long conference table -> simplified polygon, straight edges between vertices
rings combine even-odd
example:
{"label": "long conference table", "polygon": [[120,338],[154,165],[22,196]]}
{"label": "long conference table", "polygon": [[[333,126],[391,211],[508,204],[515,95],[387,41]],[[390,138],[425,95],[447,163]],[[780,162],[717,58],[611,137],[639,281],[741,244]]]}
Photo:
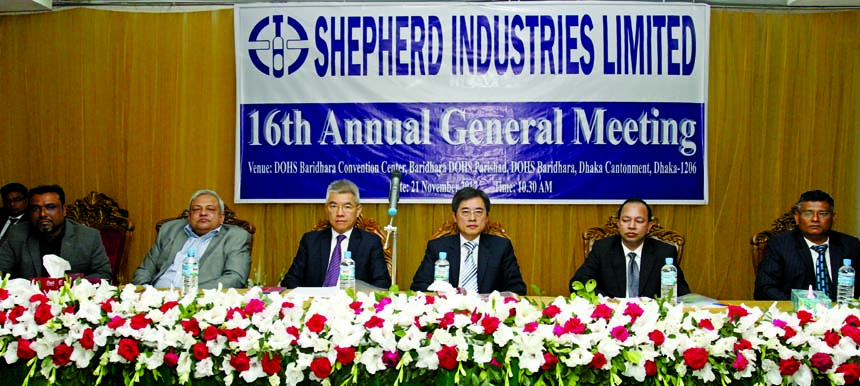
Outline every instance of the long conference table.
{"label": "long conference table", "polygon": [[0,371],[4,384],[119,385],[230,384],[277,385],[316,384],[341,385],[434,385],[703,384],[839,384],[854,382],[860,374],[860,314],[856,308],[840,307],[793,311],[791,302],[725,301],[703,307],[665,304],[658,300],[573,297],[519,297],[495,293],[484,296],[381,291],[349,293],[339,291],[312,297],[275,289],[205,290],[184,297],[177,291],[82,282],[45,293],[31,283],[3,282],[0,289]]}

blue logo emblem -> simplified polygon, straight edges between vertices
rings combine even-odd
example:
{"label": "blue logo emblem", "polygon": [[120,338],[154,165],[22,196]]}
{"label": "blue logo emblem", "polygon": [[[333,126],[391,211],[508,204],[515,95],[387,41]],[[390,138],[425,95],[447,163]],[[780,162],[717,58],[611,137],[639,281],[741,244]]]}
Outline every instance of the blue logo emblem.
{"label": "blue logo emblem", "polygon": [[249,35],[249,55],[252,63],[259,71],[267,75],[271,75],[277,78],[282,78],[285,74],[291,74],[297,71],[303,64],[307,58],[309,50],[308,35],[300,23],[292,17],[286,17],[286,26],[284,22],[284,15],[274,15],[262,19],[254,26]]}

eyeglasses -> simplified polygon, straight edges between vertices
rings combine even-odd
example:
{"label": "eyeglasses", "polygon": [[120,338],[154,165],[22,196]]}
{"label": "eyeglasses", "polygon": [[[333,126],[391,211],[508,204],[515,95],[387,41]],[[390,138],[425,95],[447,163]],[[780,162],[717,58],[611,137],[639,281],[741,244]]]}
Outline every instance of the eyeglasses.
{"label": "eyeglasses", "polygon": [[459,216],[466,218],[472,217],[473,216],[476,218],[483,218],[486,212],[482,209],[468,210],[470,209],[463,209],[458,212]]}
{"label": "eyeglasses", "polygon": [[53,213],[57,211],[61,206],[53,204],[47,204],[49,205],[42,206],[36,205],[32,205],[29,209],[31,213],[41,213],[43,210],[49,213]]}
{"label": "eyeglasses", "polygon": [[817,214],[819,218],[828,218],[834,213],[830,211],[817,211],[819,212],[811,211],[805,211],[800,214],[806,219],[811,219]]}
{"label": "eyeglasses", "polygon": [[20,197],[15,197],[10,199],[6,198],[4,198],[2,199],[3,203],[16,203],[21,202],[26,200],[26,198],[24,197],[18,196]]}
{"label": "eyeglasses", "polygon": [[349,213],[353,212],[356,208],[357,206],[352,204],[348,204],[340,205],[333,203],[328,204],[328,209],[333,213],[337,213],[339,210],[345,213]]}

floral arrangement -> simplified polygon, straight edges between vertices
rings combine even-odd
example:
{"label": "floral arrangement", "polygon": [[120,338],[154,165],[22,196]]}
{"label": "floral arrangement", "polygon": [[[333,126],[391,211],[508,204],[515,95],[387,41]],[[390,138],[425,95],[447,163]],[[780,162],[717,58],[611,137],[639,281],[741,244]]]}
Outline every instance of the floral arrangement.
{"label": "floral arrangement", "polygon": [[487,297],[390,292],[352,295],[342,293],[330,298],[308,300],[277,293],[265,294],[261,289],[213,291],[182,297],[176,292],[129,286],[119,287],[85,282],[46,293],[31,285],[3,283],[0,295],[0,371],[6,384],[114,385],[211,384],[295,385],[301,383],[333,385],[436,385],[701,384],[844,384],[856,381],[860,375],[860,320],[857,310],[843,307],[791,313],[732,305],[718,310],[691,309],[647,299],[624,301],[576,296],[555,299],[548,303],[493,294]]}

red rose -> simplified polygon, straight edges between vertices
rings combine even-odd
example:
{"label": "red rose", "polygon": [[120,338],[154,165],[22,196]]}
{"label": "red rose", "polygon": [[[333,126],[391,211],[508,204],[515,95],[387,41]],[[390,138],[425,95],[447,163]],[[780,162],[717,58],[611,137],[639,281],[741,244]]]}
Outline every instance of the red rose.
{"label": "red rose", "polygon": [[209,352],[208,348],[206,344],[202,342],[198,342],[192,346],[193,355],[198,361],[203,360],[209,357]]}
{"label": "red rose", "polygon": [[354,347],[336,347],[335,349],[337,353],[337,362],[342,365],[346,365],[353,362],[355,358],[355,351],[356,351]]}
{"label": "red rose", "polygon": [[240,338],[244,337],[248,334],[244,329],[238,328],[231,329],[227,329],[222,332],[227,338],[228,342],[237,342]]}
{"label": "red rose", "polygon": [[581,323],[579,318],[574,317],[565,322],[564,327],[565,332],[576,334],[582,334],[585,332],[586,328],[585,324]]}
{"label": "red rose", "polygon": [[299,339],[299,331],[297,327],[293,326],[286,327],[286,331],[290,336],[291,334],[294,338],[291,343],[291,345],[295,345],[297,342],[298,337]]}
{"label": "red rose", "polygon": [[699,370],[703,368],[707,364],[708,358],[708,353],[706,349],[702,348],[690,348],[685,350],[683,355],[685,363],[693,370]]}
{"label": "red rose", "polygon": [[853,363],[842,363],[834,372],[843,374],[845,384],[855,383],[860,377],[860,365]]}
{"label": "red rose", "polygon": [[732,365],[736,370],[740,371],[744,371],[747,367],[749,363],[748,361],[742,353],[738,352],[736,360],[734,361]]}
{"label": "red rose", "polygon": [[35,351],[31,349],[30,344],[31,346],[31,341],[20,338],[19,337],[18,342],[17,355],[19,359],[29,360],[35,356]]}
{"label": "red rose", "polygon": [[400,359],[400,354],[396,351],[387,351],[383,353],[382,361],[384,365],[389,368],[393,368],[399,363]]}
{"label": "red rose", "polygon": [[654,376],[657,372],[657,368],[656,363],[652,360],[646,360],[644,368],[645,366],[646,375],[649,376]]}
{"label": "red rose", "polygon": [[559,314],[561,311],[559,307],[555,305],[551,305],[549,306],[543,310],[542,315],[549,318],[552,318]]}
{"label": "red rose", "polygon": [[531,333],[537,330],[538,324],[535,322],[531,322],[529,323],[528,323],[524,326],[523,331],[527,333]]}
{"label": "red rose", "polygon": [[110,304],[116,300],[112,298],[110,298],[101,303],[101,309],[104,313],[108,313],[112,312],[112,304]]}
{"label": "red rose", "polygon": [[330,374],[332,369],[331,363],[326,358],[318,357],[314,358],[310,365],[310,369],[317,378],[323,379],[327,378]]}
{"label": "red rose", "polygon": [[714,327],[710,319],[703,319],[699,321],[698,326],[700,328],[702,328],[709,331],[713,331]]}
{"label": "red rose", "polygon": [[435,304],[435,296],[425,295],[425,305],[428,305]]}
{"label": "red rose", "polygon": [[384,310],[384,308],[388,305],[392,303],[392,299],[388,297],[384,297],[374,304],[375,312],[378,313]]}
{"label": "red rose", "polygon": [[796,336],[796,331],[792,328],[789,326],[784,326],[783,329],[785,333],[784,332],[783,338],[785,339],[789,339],[795,336]]}
{"label": "red rose", "polygon": [[94,335],[92,329],[88,327],[84,330],[81,338],[79,341],[81,347],[87,350],[92,350],[94,347]]}
{"label": "red rose", "polygon": [[205,341],[211,341],[217,338],[221,333],[221,332],[217,327],[209,325],[203,332],[203,337]]}
{"label": "red rose", "polygon": [[450,326],[454,323],[454,316],[453,312],[450,312],[450,311],[445,313],[443,317],[439,319],[439,328],[444,329]]}
{"label": "red rose", "polygon": [[471,323],[474,324],[478,322],[478,320],[480,320],[483,315],[484,314],[478,313],[473,313],[470,318]]}
{"label": "red rose", "polygon": [[747,309],[743,307],[734,305],[728,305],[728,316],[731,321],[737,321],[741,318],[749,315]]}
{"label": "red rose", "polygon": [[2,325],[6,323],[7,319],[7,311],[0,311],[0,325]]}
{"label": "red rose", "polygon": [[790,376],[797,372],[800,366],[800,362],[793,358],[789,358],[787,359],[781,359],[779,366],[780,370],[780,374],[784,376]]}
{"label": "red rose", "polygon": [[629,333],[627,329],[623,326],[615,326],[611,331],[611,335],[617,340],[621,342],[622,342],[626,341],[629,336]]}
{"label": "red rose", "polygon": [[137,314],[131,318],[130,323],[130,327],[135,330],[139,330],[144,328],[148,326],[152,323],[152,320],[148,318],[143,314]]}
{"label": "red rose", "polygon": [[558,362],[558,358],[554,355],[552,353],[546,352],[548,353],[544,353],[544,363],[541,367],[542,370],[549,370],[553,368]]}
{"label": "red rose", "polygon": [[844,320],[844,324],[846,324],[850,325],[854,327],[860,327],[860,318],[853,314],[849,314]]}
{"label": "red rose", "polygon": [[4,288],[0,288],[0,301],[5,300],[9,297],[9,291]]}
{"label": "red rose", "polygon": [[247,315],[252,315],[256,313],[261,312],[265,309],[265,303],[259,299],[253,299],[247,303],[244,310]]}
{"label": "red rose", "polygon": [[457,367],[457,356],[458,354],[456,348],[452,346],[442,345],[441,349],[436,352],[439,361],[439,365],[443,368],[450,371]]}
{"label": "red rose", "polygon": [[500,320],[496,317],[490,316],[486,316],[481,320],[481,324],[484,329],[484,333],[488,335],[493,334],[498,328],[500,324]]}
{"label": "red rose", "polygon": [[261,366],[264,372],[268,375],[273,375],[279,373],[281,369],[280,357],[276,354],[269,354],[268,352],[263,355],[261,362]]}
{"label": "red rose", "polygon": [[607,361],[603,353],[597,352],[599,353],[595,353],[590,363],[590,366],[596,369],[599,369],[606,365]]}
{"label": "red rose", "polygon": [[836,346],[840,341],[841,340],[841,336],[833,330],[825,331],[825,335],[824,339],[828,346],[832,348]]}
{"label": "red rose", "polygon": [[637,304],[632,302],[628,302],[623,315],[628,316],[632,319],[630,323],[635,323],[638,318],[644,313],[643,309]]}
{"label": "red rose", "polygon": [[796,315],[799,321],[799,325],[802,326],[811,322],[814,321],[813,314],[808,311],[804,310],[801,310],[796,313]]}
{"label": "red rose", "polygon": [[318,314],[314,314],[311,318],[306,321],[306,325],[310,331],[318,334],[322,332],[325,326],[325,322],[327,321],[327,318],[323,316]]}
{"label": "red rose", "polygon": [[844,325],[840,331],[842,335],[851,338],[856,344],[860,344],[860,328],[850,325]]}
{"label": "red rose", "polygon": [[660,331],[656,329],[649,333],[648,334],[649,339],[653,342],[655,346],[661,346],[665,341],[665,335]]}
{"label": "red rose", "polygon": [[9,320],[10,320],[14,323],[18,323],[18,318],[23,315],[26,310],[26,308],[20,305],[17,305],[10,311],[9,316]]}
{"label": "red rose", "polygon": [[250,367],[250,360],[245,352],[241,352],[232,356],[229,362],[232,367],[238,371],[241,372],[248,370]]}
{"label": "red rose", "polygon": [[45,294],[41,293],[40,293],[32,295],[29,299],[30,303],[48,303],[49,301],[48,297]]}
{"label": "red rose", "polygon": [[355,315],[359,315],[361,312],[362,302],[357,301],[353,301],[349,306],[353,311]]}
{"label": "red rose", "polygon": [[612,315],[612,309],[605,304],[598,304],[595,308],[590,318],[601,318],[609,321]]}
{"label": "red rose", "polygon": [[810,360],[811,365],[820,372],[823,373],[831,369],[833,365],[833,361],[829,354],[822,352],[818,352],[813,355]]}
{"label": "red rose", "polygon": [[193,336],[196,336],[200,334],[200,330],[199,323],[194,317],[190,319],[182,320],[181,325],[184,331]]}
{"label": "red rose", "polygon": [[228,310],[226,316],[226,320],[232,320],[236,314],[237,315],[238,315],[240,320],[241,319],[246,317],[244,310],[240,308],[235,307]]}
{"label": "red rose", "polygon": [[73,348],[65,343],[62,343],[54,348],[53,356],[52,360],[55,366],[63,366],[67,364],[70,360]]}
{"label": "red rose", "polygon": [[73,304],[64,308],[62,311],[65,314],[74,314],[76,311],[76,306]]}
{"label": "red rose", "polygon": [[176,367],[176,366],[178,362],[179,358],[178,354],[174,353],[172,349],[170,351],[164,354],[163,361],[166,366],[171,367]]}
{"label": "red rose", "polygon": [[123,338],[119,341],[117,349],[119,356],[130,362],[134,361],[138,357],[140,353],[138,343],[136,340],[128,338]]}
{"label": "red rose", "polygon": [[37,307],[34,314],[34,320],[37,325],[42,325],[49,321],[49,320],[53,318],[53,315],[51,311],[51,306],[47,303],[40,303]]}
{"label": "red rose", "polygon": [[379,328],[383,327],[384,323],[383,319],[378,317],[374,314],[368,321],[364,323],[364,326],[369,329],[372,328]]}
{"label": "red rose", "polygon": [[745,339],[741,339],[733,345],[733,352],[737,353],[738,352],[743,350],[747,350],[752,348],[752,347],[751,343],[747,340]]}
{"label": "red rose", "polygon": [[108,323],[107,326],[112,329],[116,329],[124,325],[126,321],[122,317],[118,316],[114,316]]}
{"label": "red rose", "polygon": [[173,308],[174,308],[180,304],[176,301],[169,301],[165,303],[159,308],[162,313],[165,313]]}

